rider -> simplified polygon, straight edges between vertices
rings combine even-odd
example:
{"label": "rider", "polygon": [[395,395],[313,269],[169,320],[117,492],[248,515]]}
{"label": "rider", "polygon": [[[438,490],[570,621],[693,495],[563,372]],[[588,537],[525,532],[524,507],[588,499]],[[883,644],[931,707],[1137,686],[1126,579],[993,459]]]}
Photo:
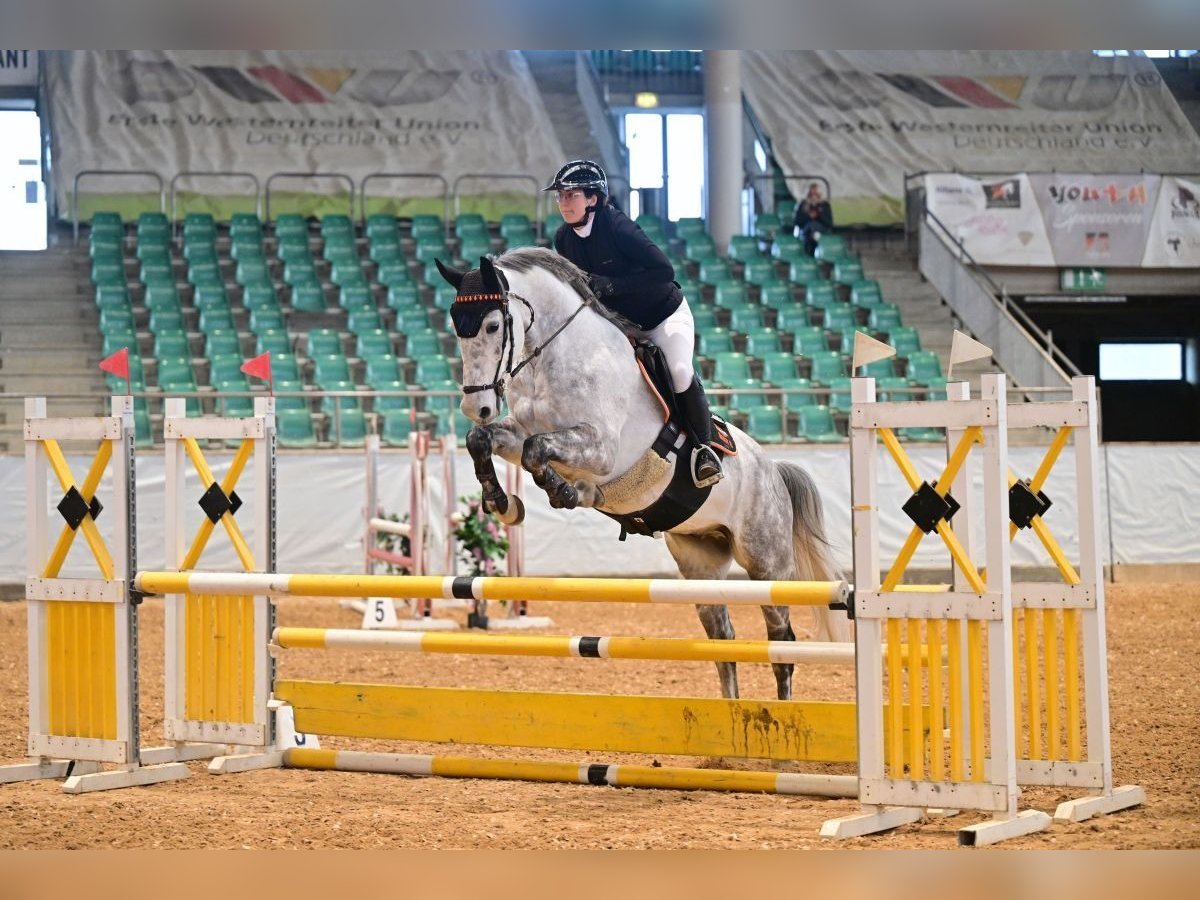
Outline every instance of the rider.
{"label": "rider", "polygon": [[718,482],[724,474],[719,460],[709,445],[713,438],[711,414],[701,383],[693,368],[694,322],[690,308],[675,280],[674,268],[661,249],[646,236],[642,229],[609,201],[607,176],[600,166],[591,160],[573,160],[561,168],[545,191],[554,191],[564,222],[554,237],[555,249],[587,274],[594,294],[605,306],[634,323],[665,355],[678,404],[692,437],[700,447],[692,454],[692,479],[701,488]]}

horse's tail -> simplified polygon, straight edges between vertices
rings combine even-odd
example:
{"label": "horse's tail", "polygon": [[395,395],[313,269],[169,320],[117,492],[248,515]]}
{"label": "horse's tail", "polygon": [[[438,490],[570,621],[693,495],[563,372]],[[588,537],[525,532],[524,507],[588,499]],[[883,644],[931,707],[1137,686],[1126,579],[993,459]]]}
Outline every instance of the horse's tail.
{"label": "horse's tail", "polygon": [[[793,510],[793,544],[797,578],[801,580],[826,581],[840,580],[826,535],[822,504],[816,484],[808,473],[798,465],[784,461],[776,461],[777,468],[791,499]],[[823,608],[815,608],[818,626],[817,639],[844,641],[849,640],[849,623],[844,613],[834,614]]]}

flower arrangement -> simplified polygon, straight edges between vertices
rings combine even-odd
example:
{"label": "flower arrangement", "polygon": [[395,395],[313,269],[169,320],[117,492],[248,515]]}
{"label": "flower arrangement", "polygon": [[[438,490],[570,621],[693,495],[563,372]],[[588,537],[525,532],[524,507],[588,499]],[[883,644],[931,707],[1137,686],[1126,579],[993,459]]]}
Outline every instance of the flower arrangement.
{"label": "flower arrangement", "polygon": [[460,502],[465,504],[465,510],[455,517],[456,525],[454,536],[459,545],[459,559],[467,567],[469,576],[488,576],[504,574],[502,567],[509,549],[508,539],[494,517],[484,511],[482,497],[460,497]]}

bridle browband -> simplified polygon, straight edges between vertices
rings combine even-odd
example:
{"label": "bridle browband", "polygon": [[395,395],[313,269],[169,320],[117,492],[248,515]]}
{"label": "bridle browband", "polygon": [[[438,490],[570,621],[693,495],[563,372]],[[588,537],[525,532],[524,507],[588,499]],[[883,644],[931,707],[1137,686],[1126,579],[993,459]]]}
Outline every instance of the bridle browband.
{"label": "bridle browband", "polygon": [[[498,303],[503,316],[502,344],[492,382],[478,385],[462,385],[462,392],[467,395],[488,390],[494,390],[498,399],[503,399],[506,392],[506,382],[511,381],[526,366],[538,357],[547,346],[564,331],[588,304],[582,301],[577,309],[545,340],[513,367],[513,356],[516,344],[513,329],[513,319],[509,307],[509,299],[514,299],[524,304],[531,315],[526,334],[537,319],[532,305],[523,297],[507,289],[498,293],[457,295],[455,303],[488,302]],[[505,349],[508,354],[505,364]]]}

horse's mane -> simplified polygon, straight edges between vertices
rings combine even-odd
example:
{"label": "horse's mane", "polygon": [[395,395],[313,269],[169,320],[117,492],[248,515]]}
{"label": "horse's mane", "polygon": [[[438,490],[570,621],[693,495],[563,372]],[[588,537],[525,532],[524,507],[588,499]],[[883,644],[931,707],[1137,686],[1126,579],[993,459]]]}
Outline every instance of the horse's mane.
{"label": "horse's mane", "polygon": [[575,291],[587,306],[603,318],[609,321],[629,337],[640,337],[640,331],[636,325],[608,308],[595,297],[588,283],[587,275],[569,260],[552,250],[540,247],[525,247],[508,251],[495,260],[500,268],[523,274],[534,269],[540,269],[552,275]]}

